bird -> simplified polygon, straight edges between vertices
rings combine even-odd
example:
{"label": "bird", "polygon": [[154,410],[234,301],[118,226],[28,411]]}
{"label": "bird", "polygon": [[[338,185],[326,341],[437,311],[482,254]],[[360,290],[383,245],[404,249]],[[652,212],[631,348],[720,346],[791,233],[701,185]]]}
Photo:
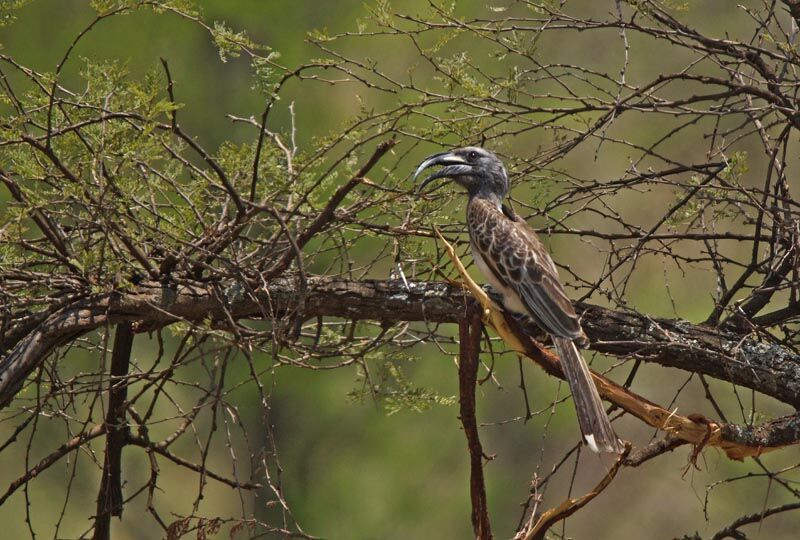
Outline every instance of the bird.
{"label": "bird", "polygon": [[565,292],[552,258],[531,227],[503,202],[509,191],[508,174],[501,160],[492,152],[480,147],[469,146],[431,155],[418,166],[413,177],[414,183],[426,168],[441,166],[417,187],[418,194],[434,180],[447,179],[465,189],[468,196],[467,221],[470,245],[475,264],[492,287],[502,298],[503,309],[516,316],[526,316],[550,336],[559,356],[564,374],[571,390],[579,424],[586,445],[595,452],[621,454],[625,448],[614,432],[588,368],[578,348],[588,346],[589,342],[571,301]]}

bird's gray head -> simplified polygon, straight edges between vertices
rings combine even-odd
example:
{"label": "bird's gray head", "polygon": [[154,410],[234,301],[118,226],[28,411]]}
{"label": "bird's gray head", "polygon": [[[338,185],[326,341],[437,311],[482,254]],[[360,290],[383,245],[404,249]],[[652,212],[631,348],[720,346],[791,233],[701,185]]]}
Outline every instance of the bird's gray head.
{"label": "bird's gray head", "polygon": [[421,163],[414,174],[414,180],[427,168],[438,165],[443,167],[426,178],[416,190],[421,191],[424,187],[434,180],[442,178],[449,178],[466,189],[470,197],[479,196],[497,198],[500,202],[505,197],[509,188],[507,173],[500,159],[491,152],[479,147],[466,147],[430,156]]}

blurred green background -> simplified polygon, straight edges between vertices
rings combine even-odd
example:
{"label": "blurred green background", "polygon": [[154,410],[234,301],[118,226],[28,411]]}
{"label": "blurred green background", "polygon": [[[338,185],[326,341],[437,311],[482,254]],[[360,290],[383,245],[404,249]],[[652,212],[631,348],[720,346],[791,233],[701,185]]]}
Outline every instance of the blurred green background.
{"label": "blurred green background", "polygon": [[[466,538],[471,537],[468,457],[456,405],[436,405],[422,412],[404,410],[391,414],[372,401],[355,402],[347,396],[360,385],[355,368],[316,372],[282,367],[265,385],[274,387],[272,408],[286,496],[296,519],[307,533],[332,539],[363,538]],[[232,123],[225,115],[259,115],[264,98],[253,90],[248,61],[234,58],[223,63],[206,33],[172,15],[139,12],[103,23],[80,44],[65,70],[64,82],[76,81],[81,58],[125,60],[133,78],[160,68],[159,58],[167,58],[176,84],[182,125],[210,149],[223,142],[251,140],[252,130]],[[703,501],[707,483],[751,469],[753,464],[732,463],[713,450],[704,453],[699,470],[687,468],[688,449],[683,448],[636,469],[625,470],[606,492],[568,522],[567,535],[577,538],[669,538],[696,530],[705,535],[740,515],[781,501],[762,484],[745,490],[738,484],[718,488],[708,509],[709,521],[703,519]],[[484,449],[497,457],[485,467],[491,515],[497,538],[512,537],[533,475],[544,476],[578,438],[570,402],[560,405],[551,417],[547,407],[564,388],[527,365],[526,376],[532,409],[546,411],[527,423],[516,420],[525,413],[515,357],[503,356],[495,369],[501,388],[487,382],[478,392],[479,421],[493,424],[482,429]],[[321,27],[332,33],[351,30],[367,12],[362,0],[315,1],[301,0],[220,0],[199,2],[208,21],[221,20],[280,52],[283,65],[299,64],[321,53],[304,40],[307,32]],[[69,0],[38,0],[20,10],[18,22],[0,30],[3,53],[36,70],[51,72],[75,36],[95,14],[84,2]],[[353,115],[359,106],[348,88],[296,83],[286,91],[297,102],[298,144],[329,132]],[[65,483],[74,471],[72,459],[64,460],[37,480],[30,491],[32,520],[42,538],[52,537],[66,498]],[[413,383],[447,397],[458,395],[454,359],[431,346],[418,349],[419,360],[408,365],[406,374]],[[76,477],[58,538],[75,538],[90,527],[99,475],[85,462]],[[162,462],[160,505],[165,512],[188,513],[198,489],[198,476]],[[630,303],[653,315],[675,315],[664,285],[664,269],[654,262],[651,271],[640,272],[652,282],[640,284]],[[114,539],[159,538],[161,529],[146,515],[141,497],[125,510],[122,520],[113,519]],[[713,289],[713,274],[689,271],[694,287],[673,290],[683,317],[694,320],[708,313],[711,295],[698,296],[696,291]],[[635,389],[654,401],[666,404],[687,374],[649,366]],[[27,537],[25,496],[20,491],[0,509],[1,538]],[[240,497],[229,488],[212,486],[202,504],[200,514],[237,516]],[[693,6],[693,15],[711,28],[734,31],[744,20],[739,12],[721,17],[722,2]],[[582,493],[596,482],[608,464],[595,456],[583,456],[573,496]],[[127,494],[146,480],[148,464],[137,449],[125,450]],[[626,156],[610,156],[600,165],[589,152],[575,155],[575,169],[596,170],[595,177],[612,176]],[[24,447],[16,453],[0,453],[0,479],[4,487],[24,470]],[[376,50],[370,53],[399,73],[418,61],[410,51]],[[792,538],[798,522],[789,515],[765,523],[760,538]],[[707,408],[699,385],[694,383],[678,403],[683,411]],[[136,339],[135,357],[144,365],[157,346],[143,334]],[[652,433],[626,418],[619,431],[644,443]],[[641,43],[637,53],[658,55],[659,61],[648,65],[651,72],[670,68],[670,57]],[[217,471],[230,473],[230,458],[221,443],[210,462]],[[570,474],[565,481],[549,490],[541,505],[546,508],[562,501]],[[591,263],[553,243],[556,256],[578,268]],[[457,2],[460,12],[489,14],[486,0]],[[77,369],[97,365],[90,354],[78,350],[69,354]],[[258,399],[250,388],[237,393],[239,411],[246,416],[248,400]],[[658,124],[636,127],[640,139],[660,137]],[[632,203],[628,218],[647,222],[651,212]],[[287,128],[289,115],[282,107],[273,119],[275,129]],[[405,12],[425,11],[426,2],[399,2]],[[571,43],[545,43],[542,54],[571,48]],[[683,140],[673,146],[703,156],[690,140]],[[584,2],[588,9],[611,10],[613,2]],[[53,446],[60,444],[66,434],[52,427]],[[779,464],[787,455],[766,455],[764,462]],[[620,58],[608,53],[609,70],[618,65]],[[606,49],[601,38],[590,54]],[[454,203],[453,212],[462,213],[461,203]],[[264,434],[252,432],[250,444]],[[256,508],[265,517],[273,510]]]}

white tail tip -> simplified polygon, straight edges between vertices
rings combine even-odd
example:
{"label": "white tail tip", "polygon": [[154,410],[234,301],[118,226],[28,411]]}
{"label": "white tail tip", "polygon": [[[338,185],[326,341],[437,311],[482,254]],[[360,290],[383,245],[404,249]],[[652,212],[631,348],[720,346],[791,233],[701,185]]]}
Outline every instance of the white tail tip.
{"label": "white tail tip", "polygon": [[600,453],[600,450],[596,444],[594,435],[590,434],[585,436],[584,437],[586,443],[592,451],[596,453]]}

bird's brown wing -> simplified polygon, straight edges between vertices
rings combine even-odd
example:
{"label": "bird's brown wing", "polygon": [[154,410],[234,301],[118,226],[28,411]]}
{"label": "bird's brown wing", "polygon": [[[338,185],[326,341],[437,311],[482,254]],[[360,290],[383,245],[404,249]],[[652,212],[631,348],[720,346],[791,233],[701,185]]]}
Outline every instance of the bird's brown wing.
{"label": "bird's brown wing", "polygon": [[485,262],[498,279],[516,294],[531,316],[547,333],[583,342],[585,337],[572,304],[559,280],[557,270],[549,254],[525,221],[518,217],[514,220],[509,219],[497,206],[488,201],[476,200],[470,203],[470,226],[473,238],[473,249],[477,249]]}
{"label": "bird's brown wing", "polygon": [[574,309],[559,280],[557,270],[549,254],[528,225],[521,218],[512,219],[491,201],[474,199],[469,202],[468,217],[473,249],[494,277],[504,288],[503,294],[514,294],[528,313],[541,328],[550,334],[561,359],[561,364],[572,393],[581,430],[588,445],[595,451],[620,453],[624,448],[617,438],[606,414],[589,370],[576,347],[576,342],[582,345],[588,343]]}

